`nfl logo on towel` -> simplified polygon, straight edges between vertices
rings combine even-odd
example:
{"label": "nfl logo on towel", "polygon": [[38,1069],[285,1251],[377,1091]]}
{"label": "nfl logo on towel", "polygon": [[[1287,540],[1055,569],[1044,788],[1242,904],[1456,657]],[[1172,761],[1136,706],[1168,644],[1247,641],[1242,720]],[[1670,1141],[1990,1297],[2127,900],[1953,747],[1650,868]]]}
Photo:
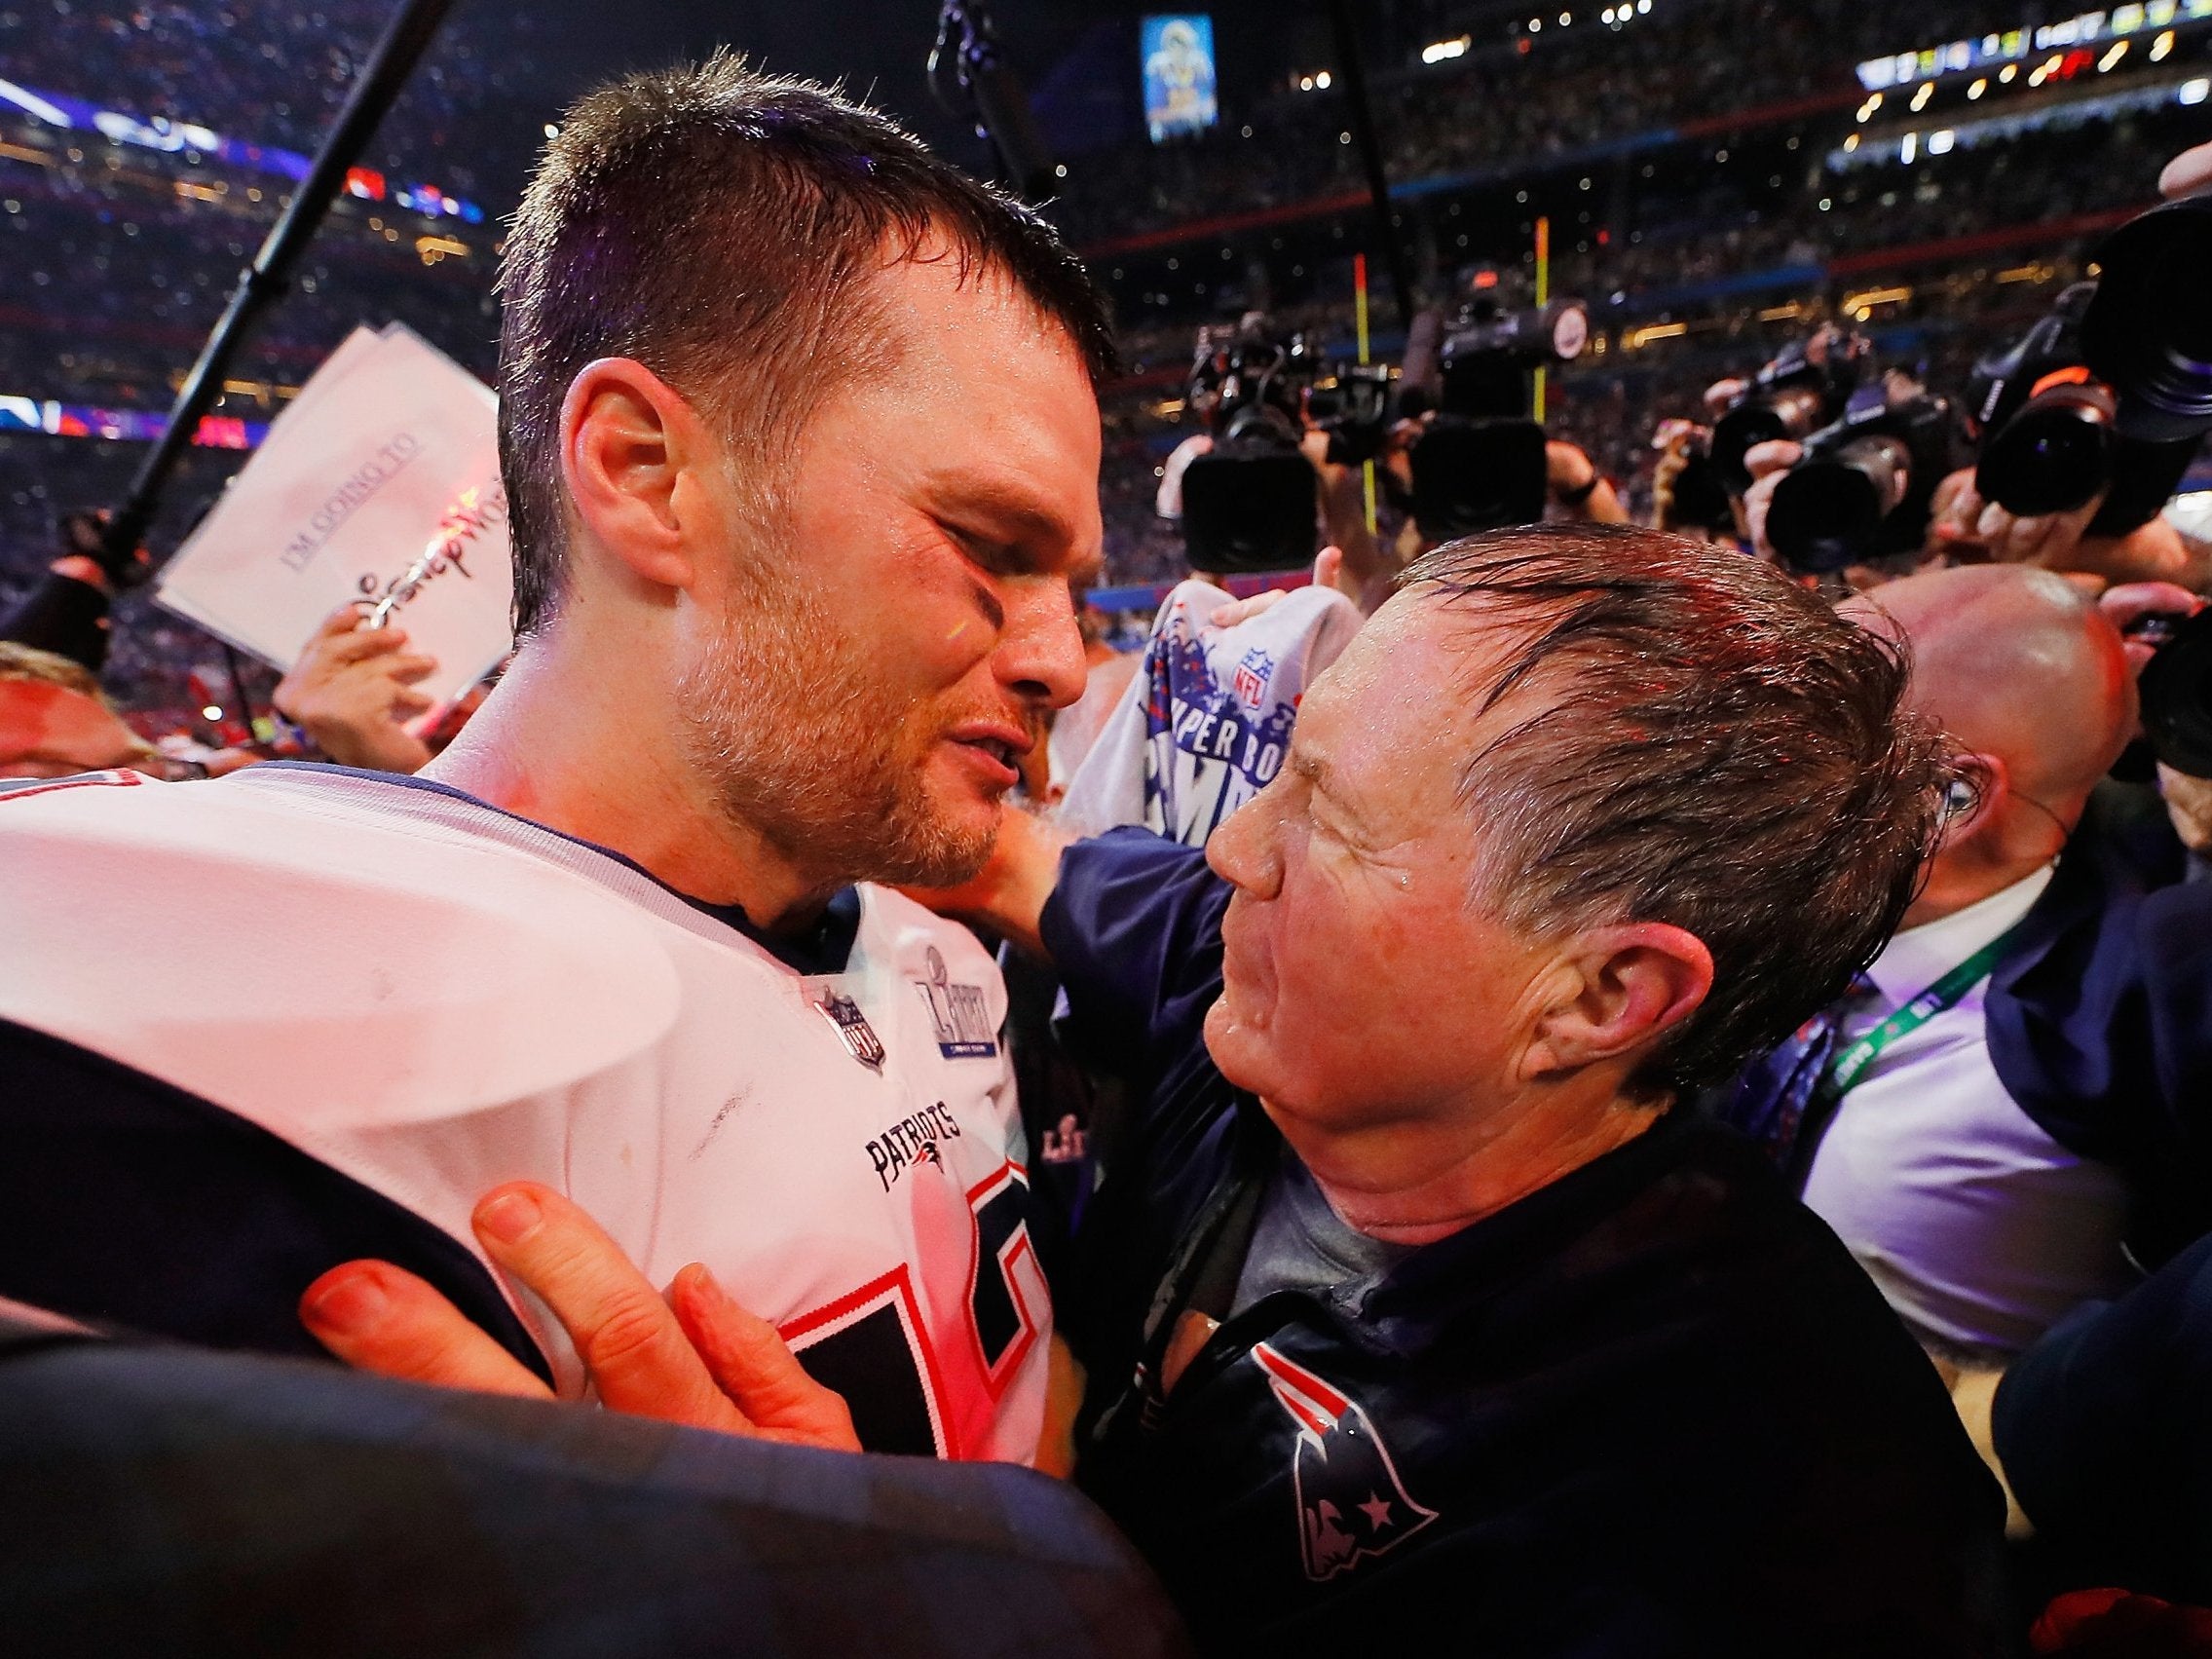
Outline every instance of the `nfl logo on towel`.
{"label": "nfl logo on towel", "polygon": [[1236,666],[1233,678],[1233,691],[1238,700],[1250,708],[1257,709],[1264,699],[1272,672],[1272,659],[1264,650],[1255,647],[1246,654]]}

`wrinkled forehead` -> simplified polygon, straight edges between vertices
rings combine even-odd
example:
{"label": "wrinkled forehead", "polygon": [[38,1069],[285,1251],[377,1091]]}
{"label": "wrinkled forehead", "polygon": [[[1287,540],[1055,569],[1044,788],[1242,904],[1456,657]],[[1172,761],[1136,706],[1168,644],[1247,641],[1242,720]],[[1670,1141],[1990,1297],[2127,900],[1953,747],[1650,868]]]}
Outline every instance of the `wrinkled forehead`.
{"label": "wrinkled forehead", "polygon": [[1485,750],[1522,722],[1556,705],[1570,693],[1565,677],[1550,669],[1508,686],[1516,666],[1541,629],[1540,621],[1478,596],[1444,596],[1438,589],[1414,587],[1398,594],[1376,612],[1333,665],[1317,679],[1303,701],[1293,740],[1309,764],[1326,769],[1338,795],[1386,803],[1402,816],[1458,810],[1464,780]]}

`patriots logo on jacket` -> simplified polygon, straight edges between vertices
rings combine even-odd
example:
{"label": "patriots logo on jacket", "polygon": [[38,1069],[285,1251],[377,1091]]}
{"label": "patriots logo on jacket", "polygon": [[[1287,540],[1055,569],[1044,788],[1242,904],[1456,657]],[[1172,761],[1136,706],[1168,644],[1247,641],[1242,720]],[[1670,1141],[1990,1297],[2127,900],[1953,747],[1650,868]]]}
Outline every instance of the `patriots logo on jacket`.
{"label": "patriots logo on jacket", "polygon": [[1293,1469],[1303,1568],[1309,1580],[1323,1581],[1394,1548],[1437,1519],[1437,1513],[1418,1503],[1406,1490],[1388,1451],[1363,1408],[1325,1381],[1261,1341],[1250,1351],[1266,1375],[1272,1393],[1297,1428]]}

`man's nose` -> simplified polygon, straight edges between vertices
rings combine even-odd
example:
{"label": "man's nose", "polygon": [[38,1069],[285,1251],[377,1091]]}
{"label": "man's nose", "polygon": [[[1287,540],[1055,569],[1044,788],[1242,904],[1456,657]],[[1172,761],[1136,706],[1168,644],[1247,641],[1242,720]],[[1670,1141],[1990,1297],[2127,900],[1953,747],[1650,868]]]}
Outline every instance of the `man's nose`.
{"label": "man's nose", "polygon": [[997,670],[1001,680],[1026,699],[1056,709],[1069,706],[1081,696],[1087,682],[1088,666],[1070,589],[1061,582],[1040,581],[1019,584],[1025,591],[1009,596],[1007,623],[998,654]]}
{"label": "man's nose", "polygon": [[1280,889],[1282,876],[1281,824],[1284,796],[1279,788],[1271,785],[1221,823],[1208,839],[1205,849],[1209,864],[1216,874],[1255,898],[1272,899]]}

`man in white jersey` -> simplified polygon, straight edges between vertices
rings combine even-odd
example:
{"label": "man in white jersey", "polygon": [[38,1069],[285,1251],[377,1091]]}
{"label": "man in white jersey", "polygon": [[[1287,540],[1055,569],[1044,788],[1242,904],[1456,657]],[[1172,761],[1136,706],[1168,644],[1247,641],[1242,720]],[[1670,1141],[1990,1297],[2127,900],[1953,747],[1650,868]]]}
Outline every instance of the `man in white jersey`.
{"label": "man in white jersey", "polygon": [[[531,184],[505,254],[501,445],[514,526],[519,654],[466,735],[417,778],[285,766],[188,787],[108,775],[0,795],[0,1106],[12,1150],[0,1182],[0,1295],[219,1345],[308,1349],[295,1302],[329,1345],[426,1281],[471,1313],[519,1363],[574,1392],[621,1332],[564,1333],[493,1276],[469,1212],[486,1188],[520,1177],[581,1200],[658,1285],[689,1263],[777,1329],[813,1376],[846,1397],[863,1446],[952,1456],[1030,1457],[1041,1418],[1051,1316],[1023,1222],[1027,1163],[997,1035],[1004,996],[994,963],[969,936],[875,883],[946,883],[979,867],[1041,716],[1079,694],[1084,664],[1069,591],[1098,556],[1096,378],[1110,355],[1103,313],[1078,265],[1038,218],[946,166],[874,112],[722,58],[611,85],[569,112]],[[504,1216],[527,1232],[527,1192]]]}

